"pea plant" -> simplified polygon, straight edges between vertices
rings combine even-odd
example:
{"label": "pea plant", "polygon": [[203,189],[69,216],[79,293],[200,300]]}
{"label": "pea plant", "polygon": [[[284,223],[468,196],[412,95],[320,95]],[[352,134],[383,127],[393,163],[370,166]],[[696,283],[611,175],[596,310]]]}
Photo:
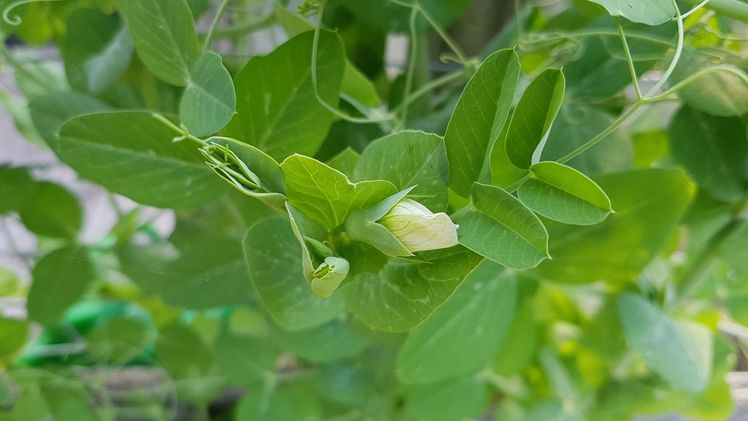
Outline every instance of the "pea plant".
{"label": "pea plant", "polygon": [[[49,150],[83,182],[106,190],[118,221],[98,240],[85,239],[81,230],[98,215],[84,212],[78,196],[39,167],[0,166],[0,217],[37,237],[35,252],[20,257],[30,274],[0,269],[1,302],[23,302],[21,314],[0,313],[0,419],[462,420],[622,420],[673,412],[704,421],[728,419],[735,410],[727,374],[744,366],[743,345],[748,339],[748,168],[746,44],[748,5],[740,0],[585,0],[493,2],[464,0],[220,0],[3,0],[1,62],[16,75],[13,86],[4,83],[0,100],[21,134],[36,147]],[[491,8],[502,8],[485,40],[455,35]],[[174,216],[174,229],[156,230],[153,211]],[[400,44],[404,62],[392,64]]]}

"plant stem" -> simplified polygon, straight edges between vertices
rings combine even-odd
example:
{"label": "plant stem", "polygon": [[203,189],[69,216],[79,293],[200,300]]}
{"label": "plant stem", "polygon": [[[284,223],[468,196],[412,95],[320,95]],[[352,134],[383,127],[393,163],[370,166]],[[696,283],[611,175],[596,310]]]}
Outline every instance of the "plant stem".
{"label": "plant stem", "polygon": [[207,52],[210,48],[212,39],[214,32],[222,18],[228,5],[231,0],[223,0],[216,12],[216,13],[204,40],[203,52]]}
{"label": "plant stem", "polygon": [[[403,98],[410,97],[418,59],[419,37],[417,26],[418,9],[414,7],[411,10],[409,22],[410,30],[410,50],[408,66],[405,83]],[[405,126],[407,122],[409,108],[409,104],[402,108],[398,126],[399,127]]]}
{"label": "plant stem", "polygon": [[683,17],[678,6],[677,0],[671,0],[676,12],[676,20],[678,28],[678,38],[674,55],[672,60],[669,66],[658,82],[653,88],[649,90],[646,96],[649,97],[657,94],[661,88],[665,85],[679,63],[684,46],[684,42],[685,34]]}
{"label": "plant stem", "polygon": [[738,68],[727,65],[721,65],[703,69],[701,69],[661,94],[649,97],[643,99],[642,102],[647,103],[653,103],[665,99],[669,96],[687,87],[699,79],[711,73],[719,71],[729,72],[743,80],[748,86],[748,75]]}
{"label": "plant stem", "polygon": [[619,34],[630,73],[632,81],[634,87],[637,100],[639,100],[642,98],[642,94],[641,89],[638,82],[638,76],[636,70],[623,27],[620,21],[620,19],[616,18],[616,24]]}
{"label": "plant stem", "polygon": [[[748,22],[748,4],[739,0],[712,0],[705,6],[719,13],[724,16],[735,18],[744,22]],[[689,0],[690,2],[695,3],[699,0]]]}

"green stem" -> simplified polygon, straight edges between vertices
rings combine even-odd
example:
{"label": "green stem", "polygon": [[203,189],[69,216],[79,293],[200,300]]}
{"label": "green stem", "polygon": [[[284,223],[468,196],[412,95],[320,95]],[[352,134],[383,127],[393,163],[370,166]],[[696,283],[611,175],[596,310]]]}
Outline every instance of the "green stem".
{"label": "green stem", "polygon": [[620,19],[616,19],[616,23],[619,34],[628,66],[635,92],[638,101],[642,98],[642,94],[641,89],[638,82],[638,77],[637,73],[630,50],[624,30],[621,24]]}
{"label": "green stem", "polygon": [[228,5],[231,0],[223,0],[216,12],[215,16],[211,24],[207,33],[204,41],[203,52],[207,52],[210,48],[213,35],[219,23],[223,16]]}
{"label": "green stem", "polygon": [[[408,70],[406,76],[403,98],[410,96],[418,60],[419,36],[417,29],[417,23],[418,11],[415,7],[411,9],[409,24],[410,26],[410,36],[411,40],[410,45],[410,50],[408,66]],[[403,107],[401,111],[400,120],[398,126],[405,126],[407,122],[409,108],[409,104]]]}
{"label": "green stem", "polygon": [[401,102],[395,110],[396,113],[401,112],[403,108],[419,99],[423,96],[443,86],[455,81],[465,78],[467,71],[466,69],[462,69],[444,75],[422,86],[415,91]]}
{"label": "green stem", "polygon": [[648,91],[646,96],[649,97],[657,94],[661,88],[665,85],[674,71],[678,64],[684,47],[684,40],[685,34],[683,17],[678,6],[677,0],[672,0],[672,3],[676,11],[676,20],[678,28],[678,38],[674,55],[672,60],[668,68],[654,87]]}
{"label": "green stem", "polygon": [[275,15],[272,13],[258,20],[253,21],[223,28],[216,28],[213,33],[213,38],[229,38],[244,35],[267,27],[271,25],[275,22]]}
{"label": "green stem", "polygon": [[654,103],[663,100],[672,95],[689,86],[701,78],[713,72],[721,71],[730,73],[740,78],[744,83],[748,84],[748,76],[741,70],[735,67],[727,65],[721,65],[703,69],[698,71],[661,94],[643,99],[642,102],[647,103]]}
{"label": "green stem", "polygon": [[321,96],[318,89],[318,82],[317,61],[319,45],[319,41],[324,12],[327,4],[326,0],[323,0],[320,9],[318,17],[318,22],[314,29],[314,35],[312,48],[311,69],[311,75],[313,91],[318,102],[326,109],[339,118],[352,123],[361,124],[382,123],[392,121],[393,117],[389,114],[382,117],[373,118],[367,117],[365,118],[355,117],[326,102]]}
{"label": "green stem", "polygon": [[165,117],[157,113],[152,113],[152,116],[167,127],[168,127],[181,135],[181,136],[174,138],[175,141],[181,137],[181,138],[193,141],[194,142],[201,146],[205,146],[207,144],[204,140],[197,137],[191,134],[183,128],[178,126]]}
{"label": "green stem", "polygon": [[[738,0],[711,0],[706,7],[715,11],[724,16],[734,18],[748,23],[748,3]],[[692,3],[696,3],[700,0],[688,0]]]}

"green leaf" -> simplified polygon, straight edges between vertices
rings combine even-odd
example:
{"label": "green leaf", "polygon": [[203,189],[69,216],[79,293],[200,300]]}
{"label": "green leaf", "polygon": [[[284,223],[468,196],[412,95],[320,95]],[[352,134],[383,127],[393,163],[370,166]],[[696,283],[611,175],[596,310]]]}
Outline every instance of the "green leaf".
{"label": "green leaf", "polygon": [[75,239],[82,225],[83,212],[77,198],[66,189],[56,184],[47,182],[38,182],[33,189],[34,193],[19,210],[21,220],[28,230],[38,235],[54,238]]}
{"label": "green leaf", "polygon": [[712,336],[707,328],[697,323],[673,320],[654,305],[640,297],[630,294],[624,294],[619,297],[618,308],[626,339],[630,346],[642,356],[650,369],[659,374],[675,388],[691,392],[699,392],[705,389],[710,379],[713,349]]}
{"label": "green leaf", "polygon": [[548,234],[543,224],[534,213],[512,195],[498,187],[475,183],[473,189],[473,200],[475,208],[454,215],[453,219],[459,226],[458,232],[460,244],[495,262],[514,269],[525,269],[534,267],[548,257]]}
{"label": "green leaf", "polygon": [[351,179],[353,177],[354,171],[360,156],[354,149],[348,147],[331,158],[326,163],[327,165],[341,172]]}
{"label": "green leaf", "polygon": [[433,261],[419,264],[407,263],[392,259],[376,272],[365,272],[358,275],[342,288],[348,308],[360,319],[372,329],[394,332],[407,331],[417,326],[429,318],[432,313],[450,298],[456,289],[468,275],[482,260],[478,255],[461,248],[455,248],[436,253],[439,258]]}
{"label": "green leaf", "polygon": [[149,330],[144,321],[132,318],[122,317],[114,317],[100,322],[86,337],[86,342],[88,350],[96,360],[118,364],[126,364],[143,352],[149,341]]}
{"label": "green leaf", "polygon": [[[701,112],[717,116],[740,116],[748,112],[748,84],[744,79],[733,73],[722,70],[717,70],[700,77],[679,91],[678,94],[682,101],[692,108]],[[726,65],[734,65],[738,70],[744,65],[741,59],[736,59],[729,53],[714,49],[699,49],[685,48],[672,77],[672,84],[676,84],[690,77],[695,73],[705,70],[716,62]]]}
{"label": "green leaf", "polygon": [[690,203],[694,189],[683,172],[673,170],[649,169],[595,177],[595,180],[609,196],[616,213],[600,224],[586,227],[574,227],[558,224],[548,224],[551,239],[550,248],[553,259],[545,262],[537,269],[543,277],[557,282],[576,283],[586,283],[604,280],[611,282],[626,282],[639,276],[640,272],[660,250]]}
{"label": "green leaf", "polygon": [[480,179],[484,170],[486,159],[506,122],[514,95],[519,76],[519,58],[514,50],[501,50],[489,56],[468,83],[460,98],[448,125],[444,140],[450,165],[449,187],[459,194],[466,197],[470,195],[472,183]]}
{"label": "green leaf", "polygon": [[253,337],[223,334],[215,342],[213,351],[222,374],[231,382],[235,384],[248,386],[266,379],[270,375],[274,373],[277,355],[275,351],[271,345]]}
{"label": "green leaf", "polygon": [[[333,121],[333,114],[318,102],[314,92],[311,76],[311,63],[313,40],[313,32],[305,32],[291,39],[266,56],[253,56],[235,79],[237,99],[237,114],[227,129],[228,135],[258,147],[276,159],[281,160],[294,153],[313,156],[322,144]],[[345,57],[342,43],[335,34],[323,30],[320,34],[317,56],[318,92],[322,100],[333,106],[337,106],[345,65]]]}
{"label": "green leaf", "polygon": [[328,229],[332,229],[342,224],[346,219],[350,212],[373,205],[396,192],[396,188],[392,183],[381,180],[362,181],[358,183],[353,183],[342,173],[312,158],[300,155],[293,155],[285,160],[281,165],[286,185],[286,193],[289,203],[309,217],[322,224]]}
{"label": "green leaf", "polygon": [[534,79],[524,93],[514,112],[508,128],[507,139],[505,147],[508,158],[518,168],[527,169],[532,165],[535,152],[548,133],[561,107],[563,101],[565,88],[565,79],[560,69],[547,69]]}
{"label": "green leaf", "polygon": [[60,46],[65,66],[65,72],[71,87],[86,92],[100,93],[113,84],[127,68],[130,62],[132,54],[132,44],[130,36],[126,28],[120,21],[119,17],[115,15],[108,15],[100,11],[91,9],[81,9],[70,15],[67,24],[67,32]]}
{"label": "green leaf", "polygon": [[312,362],[321,363],[334,361],[349,358],[361,353],[369,343],[353,331],[345,320],[337,319],[315,328],[292,332],[284,331],[278,331],[278,341],[283,347],[299,357]]}
{"label": "green leaf", "polygon": [[110,190],[125,195],[138,202],[158,207],[189,208],[215,200],[225,192],[220,180],[204,165],[195,145],[186,140],[175,142],[182,134],[160,121],[158,117],[148,112],[133,112],[123,111],[82,115],[66,122],[60,132],[60,145],[58,153],[60,158],[84,177],[101,184]]}
{"label": "green leaf", "polygon": [[181,87],[189,85],[192,66],[199,53],[199,44],[191,10],[189,6],[185,0],[115,0],[116,7],[125,17],[136,50],[140,58],[147,68],[157,77],[170,84]]}
{"label": "green leaf", "polygon": [[748,173],[745,163],[748,159],[748,140],[746,136],[746,128],[741,119],[736,117],[716,117],[705,114],[685,106],[676,115],[670,128],[670,148],[672,157],[686,168],[696,182],[721,200],[733,202],[741,199],[744,195]]}
{"label": "green leaf", "polygon": [[450,421],[480,418],[481,411],[486,403],[488,394],[484,383],[472,376],[467,376],[457,379],[449,380],[433,384],[412,386],[407,391],[406,407],[409,414],[418,420],[441,421]]}
{"label": "green leaf", "polygon": [[515,310],[516,292],[516,282],[512,274],[492,261],[484,260],[466,279],[451,299],[441,307],[424,323],[412,331],[403,345],[398,355],[397,370],[398,378],[405,383],[428,383],[472,373],[487,365],[492,360],[508,330]]}
{"label": "green leaf", "polygon": [[364,74],[349,61],[346,62],[341,88],[341,94],[346,100],[370,107],[375,107],[379,105],[381,101],[374,85]]}
{"label": "green leaf", "polygon": [[156,342],[154,352],[159,365],[166,369],[172,376],[181,377],[192,375],[205,369],[209,366],[214,358],[205,342],[195,330],[181,324],[173,323],[160,329]]}
{"label": "green leaf", "polygon": [[31,177],[28,170],[23,167],[10,167],[0,166],[0,195],[3,199],[0,203],[0,215],[19,210],[25,207],[25,204],[35,195],[35,191],[38,185]]}
{"label": "green leaf", "polygon": [[11,359],[17,351],[19,351],[26,343],[29,331],[29,327],[26,321],[7,318],[0,316],[0,336],[4,338],[2,342],[0,342],[0,366],[4,364],[6,359]]}
{"label": "green leaf", "polygon": [[95,276],[86,249],[72,246],[53,251],[40,259],[36,264],[32,272],[33,281],[29,291],[27,306],[29,319],[46,324],[54,323],[70,305],[77,302]]}
{"label": "green leaf", "polygon": [[528,207],[544,217],[568,224],[579,225],[592,225],[602,222],[612,212],[610,200],[605,193],[596,183],[580,172],[570,167],[554,162],[539,162],[530,168],[533,177],[525,181],[518,190],[518,197]]}
{"label": "green leaf", "polygon": [[403,131],[384,137],[369,144],[362,154],[356,165],[353,175],[353,180],[367,180],[378,179],[391,181],[400,191],[415,186],[417,187],[409,193],[409,197],[413,198],[435,212],[445,210],[448,199],[448,190],[447,185],[449,174],[449,165],[443,140],[439,136],[417,131]]}
{"label": "green leaf", "polygon": [[244,241],[244,250],[251,280],[261,300],[271,315],[279,325],[288,330],[299,330],[318,326],[340,315],[343,310],[343,304],[340,296],[336,295],[326,300],[319,299],[312,293],[303,275],[300,246],[292,231],[287,219],[283,217],[273,217],[259,221],[251,227]]}
{"label": "green leaf", "polygon": [[212,52],[207,52],[200,57],[195,64],[190,81],[181,100],[179,113],[181,121],[192,135],[199,136],[206,136],[217,132],[225,127],[234,115],[236,104],[236,97],[231,76],[223,64],[221,56]]}
{"label": "green leaf", "polygon": [[58,135],[60,129],[65,122],[73,117],[93,112],[110,110],[110,106],[95,98],[86,95],[74,93],[63,92],[61,93],[52,93],[37,97],[29,103],[29,107],[33,123],[41,137],[53,151],[58,152],[60,147]]}
{"label": "green leaf", "polygon": [[603,7],[613,16],[620,16],[634,22],[641,23],[654,26],[662,24],[673,19],[676,12],[672,0],[652,0],[643,2],[632,0],[588,0]]}

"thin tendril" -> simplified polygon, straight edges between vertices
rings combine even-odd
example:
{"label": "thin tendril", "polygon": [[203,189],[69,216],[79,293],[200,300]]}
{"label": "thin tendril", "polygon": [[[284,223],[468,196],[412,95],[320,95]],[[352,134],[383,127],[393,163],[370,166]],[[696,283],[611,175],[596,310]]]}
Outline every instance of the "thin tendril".
{"label": "thin tendril", "polygon": [[[406,78],[403,98],[410,96],[414,79],[419,45],[418,44],[417,22],[418,12],[416,8],[412,8],[410,16],[410,34],[411,38],[410,51],[409,66]],[[398,126],[401,126],[407,124],[407,120],[409,108],[409,105],[405,105],[402,109],[400,119]]]}
{"label": "thin tendril", "polygon": [[674,55],[670,65],[658,82],[646,95],[648,97],[655,95],[665,85],[679,63],[684,46],[684,42],[685,34],[683,17],[678,7],[677,0],[672,0],[672,4],[675,6],[678,30],[678,39]]}
{"label": "thin tendril", "polygon": [[642,99],[642,93],[638,82],[638,78],[635,66],[629,47],[627,40],[626,35],[619,19],[616,19],[616,23],[627,62],[631,76],[632,81],[635,91],[637,100]]}
{"label": "thin tendril", "polygon": [[203,51],[205,52],[209,50],[211,46],[211,43],[214,32],[218,25],[226,10],[226,8],[230,0],[223,0],[223,1],[217,10],[214,18],[207,33],[205,38],[204,43]]}
{"label": "thin tendril", "polygon": [[692,9],[681,16],[681,19],[685,19],[692,15],[698,11],[702,8],[708,5],[708,3],[712,0],[703,0],[703,1]]}
{"label": "thin tendril", "polygon": [[28,4],[40,2],[44,2],[63,1],[61,0],[17,0],[6,7],[3,11],[2,16],[4,21],[8,24],[14,26],[20,25],[23,21],[21,17],[17,14],[14,14],[11,18],[10,14],[13,10],[21,6]]}

